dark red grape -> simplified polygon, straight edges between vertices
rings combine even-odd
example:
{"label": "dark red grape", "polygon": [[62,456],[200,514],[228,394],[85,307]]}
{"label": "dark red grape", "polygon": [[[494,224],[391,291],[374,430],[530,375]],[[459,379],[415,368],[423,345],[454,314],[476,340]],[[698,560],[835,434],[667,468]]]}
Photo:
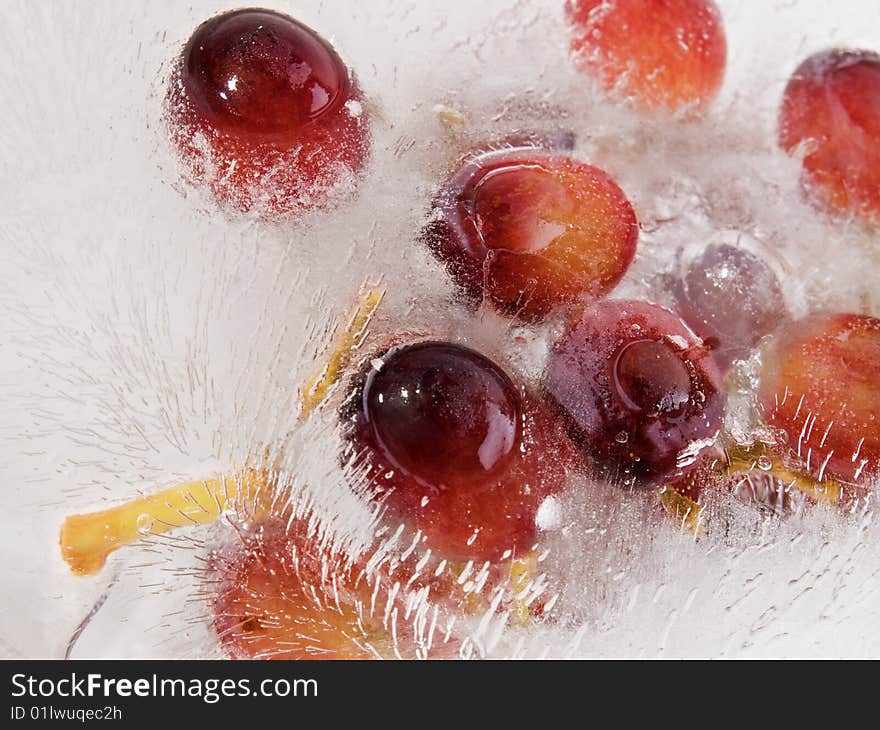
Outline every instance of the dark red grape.
{"label": "dark red grape", "polygon": [[451,345],[424,344],[410,347],[395,353],[385,361],[380,371],[372,371],[366,379],[364,399],[365,416],[372,425],[379,446],[392,466],[420,476],[426,485],[436,485],[440,489],[459,478],[484,478],[505,466],[519,437],[521,415],[518,393],[509,378],[491,362],[476,353]]}
{"label": "dark red grape", "polygon": [[271,10],[244,9],[220,14],[199,26],[186,45],[172,78],[169,119],[173,138],[192,176],[208,185],[219,198],[245,210],[256,207],[285,212],[322,203],[337,180],[360,169],[367,153],[367,126],[360,112],[360,93],[344,63],[329,43],[299,21]]}
{"label": "dark red grape", "polygon": [[674,289],[678,312],[691,328],[702,338],[720,366],[727,368],[733,360],[746,358],[762,338],[778,327],[788,317],[779,281],[770,267],[759,258],[745,250],[726,244],[710,245],[699,257],[691,261],[681,279],[675,282]]}
{"label": "dark red grape", "polygon": [[393,349],[373,364],[355,385],[350,405],[348,439],[357,461],[366,464],[375,499],[382,499],[394,514],[424,532],[429,547],[452,559],[496,560],[509,550],[516,556],[530,550],[536,539],[535,513],[543,498],[560,487],[565,475],[566,445],[554,421],[535,399],[516,387],[499,366],[473,350],[452,343],[424,342]]}
{"label": "dark red grape", "polygon": [[600,169],[531,146],[486,152],[468,157],[452,175],[435,198],[431,221],[424,236],[430,248],[444,265],[465,296],[476,303],[485,298],[502,313],[538,320],[557,306],[579,300],[591,301],[608,293],[624,275],[635,253],[639,227],[633,209],[620,188]]}
{"label": "dark red grape", "polygon": [[631,301],[600,301],[572,322],[555,344],[549,359],[545,380],[546,391],[565,416],[574,439],[598,470],[625,484],[647,486],[680,478],[712,444],[721,427],[726,401],[721,375],[711,355],[676,316],[655,304]]}

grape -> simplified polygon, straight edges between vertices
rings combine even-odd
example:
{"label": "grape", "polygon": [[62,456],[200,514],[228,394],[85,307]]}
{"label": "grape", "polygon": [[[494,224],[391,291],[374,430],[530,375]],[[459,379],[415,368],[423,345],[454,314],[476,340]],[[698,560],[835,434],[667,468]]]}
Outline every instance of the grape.
{"label": "grape", "polygon": [[434,657],[452,656],[458,645],[454,638],[441,636],[442,628],[419,625],[410,612],[416,606],[429,606],[437,619],[467,606],[490,611],[484,596],[466,590],[458,579],[461,569],[445,563],[438,569],[415,556],[403,558],[388,552],[381,561],[372,560],[381,548],[375,544],[365,553],[354,557],[328,545],[308,514],[289,516],[274,514],[255,529],[242,531],[235,543],[213,554],[208,567],[213,626],[223,647],[232,658],[297,660],[306,659],[385,659],[425,657],[429,649]]}
{"label": "grape", "polygon": [[359,170],[366,157],[369,133],[361,111],[360,92],[349,71],[330,44],[305,25],[285,15],[270,10],[246,9],[223,13],[199,25],[186,45],[171,78],[168,116],[173,140],[191,177],[206,184],[220,200],[246,211],[254,208],[282,213],[323,204],[336,181]]}
{"label": "grape", "polygon": [[726,40],[720,11],[711,0],[567,0],[565,8],[571,32],[571,47],[580,68],[600,81],[606,90],[619,97],[631,98],[645,108],[663,108],[675,111],[685,108],[706,108],[715,97],[722,83],[726,64]]}
{"label": "grape", "polygon": [[843,214],[853,214],[875,223],[880,221],[880,55],[872,52],[835,49],[815,54],[803,62],[794,73],[785,90],[779,118],[779,144],[790,154],[803,155],[803,175],[805,184],[815,197],[831,210]]}
{"label": "grape", "polygon": [[635,253],[639,227],[633,209],[620,188],[600,169],[531,146],[475,154],[465,159],[435,198],[432,219],[425,233],[425,240],[467,298],[478,303],[484,298],[504,314],[535,320],[545,317],[554,307],[579,300],[592,300],[609,292],[624,275]]}
{"label": "grape", "polygon": [[720,372],[712,357],[678,318],[657,305],[632,301],[603,301],[584,311],[580,317],[573,320],[555,344],[548,362],[544,385],[549,397],[564,415],[576,442],[598,470],[628,486],[651,486],[681,477],[713,443],[722,423],[726,400]]}
{"label": "grape", "polygon": [[721,367],[727,368],[733,360],[747,358],[760,340],[783,322],[787,318],[784,299],[778,279],[769,266],[756,256],[740,248],[723,244],[709,246],[702,254],[690,263],[681,279],[675,282],[674,289],[678,312],[684,320],[703,340]]}
{"label": "grape", "polygon": [[791,455],[805,471],[821,480],[827,475],[865,486],[880,472],[880,320],[860,314],[817,314],[792,323],[781,330],[764,354],[759,391],[759,403],[767,423],[780,430]]}
{"label": "grape", "polygon": [[359,578],[361,572],[341,555],[330,555],[304,522],[295,521],[289,529],[270,526],[247,538],[233,550],[215,557],[211,569],[217,592],[213,600],[214,628],[222,644],[235,659],[369,659],[378,654],[391,656],[392,645],[390,633],[379,616],[370,611],[373,588],[368,581]]}
{"label": "grape", "polygon": [[388,506],[392,513],[423,532],[428,546],[451,559],[497,560],[509,552],[515,556],[531,550],[536,538],[535,514],[543,498],[560,487],[565,476],[566,444],[553,420],[537,400],[516,387],[496,364],[473,350],[452,343],[424,342],[396,348],[374,362],[355,384],[346,419],[349,447],[368,471],[373,497]]}

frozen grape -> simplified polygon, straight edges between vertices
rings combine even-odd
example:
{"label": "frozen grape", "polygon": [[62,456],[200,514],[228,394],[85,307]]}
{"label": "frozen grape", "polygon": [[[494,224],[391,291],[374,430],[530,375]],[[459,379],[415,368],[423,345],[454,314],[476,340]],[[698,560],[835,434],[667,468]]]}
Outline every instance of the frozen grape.
{"label": "frozen grape", "polygon": [[469,300],[478,302],[485,298],[502,313],[538,320],[560,304],[601,297],[613,288],[626,271],[635,253],[639,227],[633,209],[623,192],[609,176],[597,168],[531,146],[480,153],[466,158],[441,189],[435,200],[432,220],[426,231],[427,243]]}
{"label": "frozen grape", "polygon": [[720,366],[727,368],[733,360],[746,358],[762,338],[782,323],[786,317],[786,307],[779,282],[773,270],[761,259],[745,250],[729,245],[710,245],[701,255],[690,262],[681,278],[674,283],[674,291],[678,312],[689,326],[702,338]]}
{"label": "frozen grape", "polygon": [[338,180],[359,170],[367,155],[368,129],[361,105],[359,89],[348,69],[330,44],[308,27],[290,17],[270,10],[244,9],[223,13],[199,25],[186,45],[171,79],[169,120],[173,139],[191,176],[207,185],[219,199],[243,210],[286,212],[322,204]]}
{"label": "frozen grape", "polygon": [[767,423],[781,430],[788,450],[805,471],[821,480],[827,475],[858,484],[868,484],[880,471],[880,320],[868,316],[855,314],[817,314],[792,323],[781,330],[764,354],[759,393],[759,402]]}
{"label": "frozen grape", "polygon": [[353,390],[348,439],[360,462],[367,465],[375,498],[384,500],[393,513],[422,531],[429,547],[452,559],[497,560],[510,550],[513,556],[529,551],[536,540],[536,512],[543,498],[560,487],[565,474],[566,443],[541,405],[518,388],[496,364],[473,350],[451,343],[423,342],[394,349],[372,364]]}
{"label": "frozen grape", "polygon": [[566,417],[575,441],[598,470],[625,484],[648,486],[680,477],[712,444],[721,427],[726,401],[720,373],[711,355],[673,313],[653,304],[631,301],[602,301],[573,321],[555,344],[548,363],[545,384],[548,395]]}
{"label": "frozen grape", "polygon": [[269,527],[246,539],[233,550],[213,559],[212,580],[217,587],[213,603],[215,629],[222,644],[234,658],[295,660],[304,659],[369,659],[378,656],[393,657],[392,637],[381,616],[370,610],[373,587],[342,555],[331,555],[303,522],[295,521],[288,530]]}
{"label": "frozen grape", "polygon": [[370,566],[368,556],[352,557],[324,542],[306,514],[284,520],[278,514],[255,530],[242,532],[236,543],[212,555],[207,574],[212,589],[211,600],[214,630],[227,653],[233,658],[291,660],[316,659],[387,659],[426,656],[429,646],[433,656],[441,657],[454,651],[456,642],[416,627],[406,612],[430,595],[436,615],[461,608],[461,603],[470,599],[484,610],[490,608],[476,596],[466,593],[453,569],[423,571],[415,559],[402,560],[391,555],[379,565]]}
{"label": "frozen grape", "polygon": [[853,214],[875,223],[880,221],[880,55],[872,52],[835,49],[812,55],[797,68],[785,89],[779,120],[779,143],[788,153],[803,156],[804,183],[830,210],[844,214]]}
{"label": "frozen grape", "polygon": [[720,11],[711,0],[566,0],[566,14],[571,32],[571,47],[580,68],[598,79],[606,90],[617,96],[634,99],[640,105],[649,108],[664,108],[675,111],[685,108],[706,108],[715,97],[722,83],[726,64],[726,40]]}

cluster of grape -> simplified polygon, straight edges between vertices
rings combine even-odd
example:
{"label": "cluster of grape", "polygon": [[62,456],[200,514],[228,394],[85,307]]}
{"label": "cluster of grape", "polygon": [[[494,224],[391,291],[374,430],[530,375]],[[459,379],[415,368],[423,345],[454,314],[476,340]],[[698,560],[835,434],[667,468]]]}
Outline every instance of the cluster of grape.
{"label": "cluster of grape", "polygon": [[[639,226],[625,192],[604,172],[545,144],[512,142],[467,154],[437,192],[421,238],[455,283],[465,303],[486,305],[527,327],[556,314],[565,319],[540,383],[524,382],[478,352],[452,342],[403,342],[375,355],[352,380],[341,414],[348,463],[365,475],[372,497],[453,565],[525,559],[537,542],[536,514],[545,499],[563,489],[573,469],[626,488],[681,487],[695,502],[705,498],[690,476],[716,452],[727,403],[724,373],[769,337],[760,376],[758,413],[777,436],[773,452],[787,467],[814,480],[868,486],[880,470],[880,320],[858,314],[819,314],[789,322],[778,279],[760,257],[731,245],[711,245],[674,283],[677,313],[648,302],[606,299],[636,256]],[[237,10],[208,20],[193,33],[175,70],[169,94],[169,119],[173,139],[191,179],[207,186],[223,204],[273,214],[326,205],[339,183],[354,179],[370,153],[369,118],[355,78],[331,46],[307,26],[274,11]],[[380,582],[431,591],[435,598],[454,595],[463,575],[440,572],[407,581],[405,569],[369,577],[365,565],[328,555],[302,523],[252,534],[235,553],[217,559],[216,629],[234,656],[271,657],[391,655],[407,637],[389,625],[390,610],[372,611]],[[652,112],[697,115],[711,104],[723,80],[727,51],[721,14],[710,0],[570,0],[565,4],[573,59],[609,93]],[[872,226],[880,220],[880,56],[869,52],[832,50],[807,59],[786,87],[780,113],[779,144],[802,160],[805,192],[832,214],[853,216]],[[752,499],[770,504],[773,496],[744,468]],[[743,478],[728,482],[728,489],[742,493]]]}

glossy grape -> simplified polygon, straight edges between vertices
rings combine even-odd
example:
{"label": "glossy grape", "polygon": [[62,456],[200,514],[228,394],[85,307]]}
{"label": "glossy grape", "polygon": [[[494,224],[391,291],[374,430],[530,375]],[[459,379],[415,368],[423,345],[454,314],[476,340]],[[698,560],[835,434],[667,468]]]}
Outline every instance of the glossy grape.
{"label": "glossy grape", "polygon": [[437,195],[425,237],[430,248],[443,264],[467,299],[477,302],[485,299],[504,314],[538,320],[558,306],[580,300],[589,301],[607,294],[625,273],[635,253],[639,227],[633,210],[621,189],[600,169],[531,146],[480,153],[466,158]]}
{"label": "glossy grape", "polygon": [[397,517],[413,525],[426,536],[427,546],[452,559],[497,560],[506,554],[515,555],[531,550],[536,538],[535,514],[543,498],[560,487],[565,475],[566,443],[554,421],[538,403],[516,386],[496,364],[473,350],[451,343],[423,342],[394,349],[372,364],[355,385],[347,418],[349,447],[359,462],[367,465],[373,498],[383,501]]}
{"label": "glossy grape", "polygon": [[714,360],[682,322],[669,311],[649,303],[629,301],[603,301],[590,308],[572,322],[555,344],[549,359],[545,379],[546,392],[566,418],[575,441],[598,470],[627,485],[649,486],[681,477],[712,445],[721,425],[727,398]]}
{"label": "glossy grape", "polygon": [[356,83],[335,50],[313,30],[286,15],[264,9],[243,9],[220,14],[199,26],[186,45],[173,74],[169,98],[169,119],[172,137],[192,179],[206,184],[219,199],[243,210],[287,212],[322,205],[337,182],[356,173],[366,159],[368,132]]}

